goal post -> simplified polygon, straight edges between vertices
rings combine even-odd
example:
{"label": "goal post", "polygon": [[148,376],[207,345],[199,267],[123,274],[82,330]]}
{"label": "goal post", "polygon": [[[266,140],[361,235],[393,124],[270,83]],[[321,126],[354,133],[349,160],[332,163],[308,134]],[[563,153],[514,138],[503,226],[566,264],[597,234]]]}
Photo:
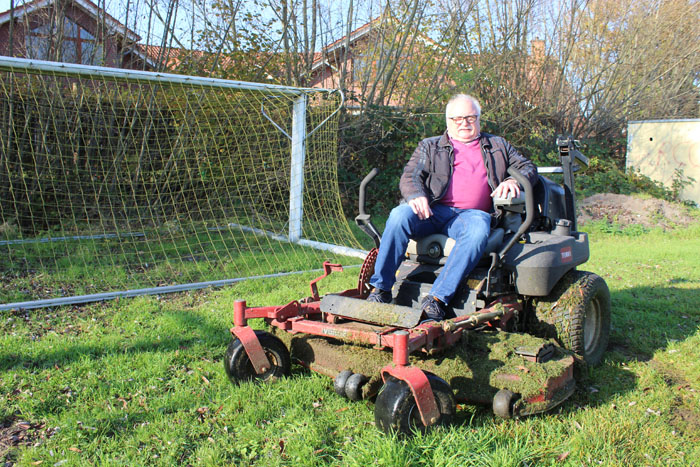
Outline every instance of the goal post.
{"label": "goal post", "polygon": [[293,107],[293,118],[291,142],[291,162],[290,203],[289,201],[290,211],[289,234],[290,241],[298,241],[301,237],[301,232],[303,209],[303,170],[306,152],[305,148],[306,130],[306,125],[301,123],[306,121],[306,112],[307,102],[306,95],[303,94],[295,99]]}
{"label": "goal post", "polygon": [[337,113],[343,98],[336,90],[300,88],[188,76],[0,57],[0,252],[6,259],[0,263],[3,287],[0,291],[0,310],[30,301],[140,290],[160,290],[227,281],[317,268],[325,260],[357,263],[364,254],[343,214],[337,179]]}

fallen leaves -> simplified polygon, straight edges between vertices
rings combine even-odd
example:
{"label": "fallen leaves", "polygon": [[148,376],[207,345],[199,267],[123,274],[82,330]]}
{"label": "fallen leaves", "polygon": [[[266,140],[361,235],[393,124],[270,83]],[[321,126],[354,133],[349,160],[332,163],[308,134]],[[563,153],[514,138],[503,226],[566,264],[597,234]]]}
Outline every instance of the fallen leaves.
{"label": "fallen leaves", "polygon": [[126,410],[128,406],[127,404],[127,400],[123,397],[119,396],[121,397],[117,397],[117,401],[121,402],[122,404],[122,409],[125,410]]}
{"label": "fallen leaves", "polygon": [[196,409],[200,422],[203,422],[205,418],[205,415],[209,412],[209,408],[207,406],[203,406]]}
{"label": "fallen leaves", "polygon": [[4,423],[0,423],[0,459],[2,459],[2,454],[4,449],[10,446],[32,446],[36,447],[40,445],[55,434],[58,429],[51,427],[47,427],[45,423],[41,422],[36,423],[24,420],[9,418],[4,421]]}

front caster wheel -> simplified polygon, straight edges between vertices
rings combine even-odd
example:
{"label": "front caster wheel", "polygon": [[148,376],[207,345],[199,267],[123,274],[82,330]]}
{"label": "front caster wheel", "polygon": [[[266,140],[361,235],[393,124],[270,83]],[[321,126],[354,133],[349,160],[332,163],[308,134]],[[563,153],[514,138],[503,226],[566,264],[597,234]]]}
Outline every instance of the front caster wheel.
{"label": "front caster wheel", "polygon": [[289,352],[283,342],[276,337],[264,331],[254,331],[271,365],[270,369],[261,374],[256,373],[250,360],[240,340],[236,338],[232,340],[227,349],[224,360],[224,365],[226,373],[232,383],[237,384],[247,381],[258,381],[271,382],[289,374],[291,366],[291,361]]}
{"label": "front caster wheel", "polygon": [[493,404],[492,406],[494,414],[501,418],[506,419],[513,418],[514,414],[513,408],[515,403],[520,396],[507,389],[501,389],[496,394],[493,400]]}
{"label": "front caster wheel", "polygon": [[[375,412],[375,420],[376,426],[386,433],[396,432],[400,435],[408,436],[416,431],[425,432],[428,428],[423,423],[415,400],[410,388],[405,382],[389,376],[376,399]],[[450,424],[455,411],[456,404],[452,390],[447,382],[432,374],[426,373],[436,401],[440,415],[437,422],[430,427]]]}

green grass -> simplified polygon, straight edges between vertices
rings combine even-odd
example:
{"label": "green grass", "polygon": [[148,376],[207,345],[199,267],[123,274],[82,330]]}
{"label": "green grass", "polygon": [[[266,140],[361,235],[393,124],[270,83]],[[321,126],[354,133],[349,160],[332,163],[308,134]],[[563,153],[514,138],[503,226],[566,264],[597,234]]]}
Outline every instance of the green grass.
{"label": "green grass", "polygon": [[[244,297],[250,305],[276,305],[309,295],[308,281],[316,274],[246,282],[222,289],[115,301],[98,304],[2,314],[0,318],[0,460],[21,465],[420,465],[450,466],[473,465],[696,465],[700,463],[700,316],[700,225],[668,233],[591,225],[591,260],[582,268],[600,274],[611,288],[613,308],[611,344],[602,365],[581,373],[574,396],[553,412],[520,420],[503,421],[495,418],[486,407],[460,406],[455,426],[404,441],[385,435],[375,429],[372,402],[351,402],[334,394],[331,380],[295,366],[291,377],[275,384],[231,386],[220,362],[230,338],[233,300]],[[322,293],[355,286],[357,269],[349,269],[318,284]],[[24,435],[11,446],[6,445],[12,432]]]}
{"label": "green grass", "polygon": [[42,299],[193,282],[201,282],[293,271],[318,269],[324,260],[349,264],[361,264],[361,258],[350,259],[322,251],[232,229],[213,232],[191,233],[172,238],[155,235],[121,239],[88,239],[0,246],[8,254],[0,264],[0,304]]}

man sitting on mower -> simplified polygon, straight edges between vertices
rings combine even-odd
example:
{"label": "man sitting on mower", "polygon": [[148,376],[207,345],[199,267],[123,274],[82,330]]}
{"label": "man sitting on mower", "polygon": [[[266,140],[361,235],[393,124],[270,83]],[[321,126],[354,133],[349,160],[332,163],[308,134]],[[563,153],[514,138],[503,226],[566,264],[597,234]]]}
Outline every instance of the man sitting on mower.
{"label": "man sitting on mower", "polygon": [[480,132],[481,106],[474,97],[464,94],[457,94],[450,99],[445,108],[447,130],[443,135],[427,138],[420,142],[406,166],[400,181],[400,191],[405,201],[391,211],[380,245],[373,275],[370,280],[373,289],[367,299],[372,302],[391,303],[396,270],[404,256],[409,240],[436,233],[442,233],[454,239],[455,243],[443,269],[420,305],[426,317],[438,321],[445,318],[445,305],[449,303],[463,278],[467,276],[478,263],[485,249],[492,224],[498,223],[493,207],[492,198],[518,197],[520,185],[506,174],[511,165],[528,178],[533,186],[537,181],[537,170],[533,163],[523,156],[503,138]]}

